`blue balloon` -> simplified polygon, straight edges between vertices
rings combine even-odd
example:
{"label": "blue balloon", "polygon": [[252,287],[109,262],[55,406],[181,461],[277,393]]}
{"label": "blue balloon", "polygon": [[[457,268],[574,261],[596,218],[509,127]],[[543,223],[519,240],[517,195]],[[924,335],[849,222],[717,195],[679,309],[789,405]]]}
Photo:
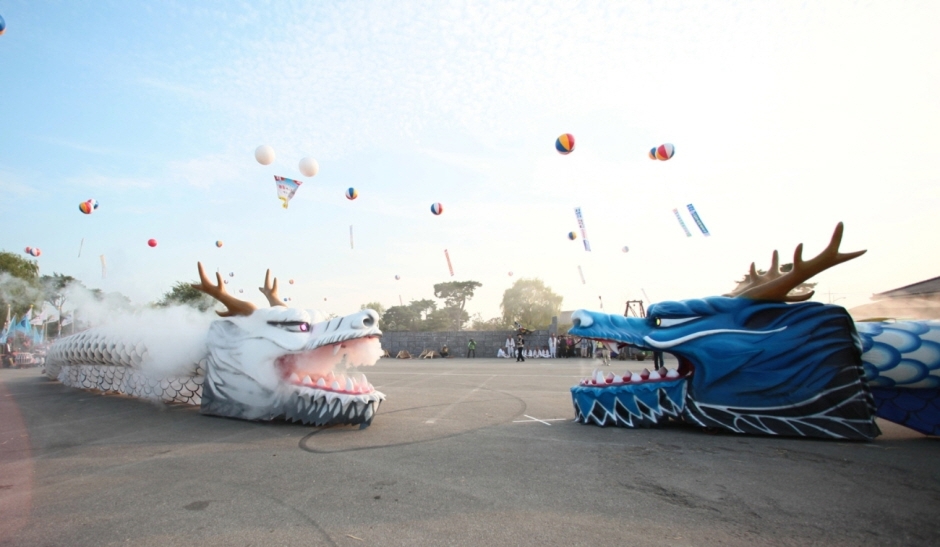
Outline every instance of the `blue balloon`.
{"label": "blue balloon", "polygon": [[5,30],[5,22],[2,16],[0,16],[0,35],[2,35]]}

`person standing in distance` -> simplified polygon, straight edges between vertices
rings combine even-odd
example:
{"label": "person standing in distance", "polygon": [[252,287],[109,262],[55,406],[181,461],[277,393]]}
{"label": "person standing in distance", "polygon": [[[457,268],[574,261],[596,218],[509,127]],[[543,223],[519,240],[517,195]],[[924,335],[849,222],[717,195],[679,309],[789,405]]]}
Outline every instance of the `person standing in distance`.
{"label": "person standing in distance", "polygon": [[475,353],[476,345],[475,341],[471,338],[468,343],[468,347],[467,356],[469,358],[475,358]]}
{"label": "person standing in distance", "polygon": [[517,353],[517,357],[516,362],[525,362],[524,354],[525,344],[524,340],[520,334],[515,345]]}

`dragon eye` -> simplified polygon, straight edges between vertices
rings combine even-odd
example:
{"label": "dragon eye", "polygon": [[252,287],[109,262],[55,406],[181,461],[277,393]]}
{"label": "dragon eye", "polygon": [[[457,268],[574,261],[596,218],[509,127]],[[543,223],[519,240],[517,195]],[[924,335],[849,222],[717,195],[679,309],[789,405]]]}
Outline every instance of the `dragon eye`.
{"label": "dragon eye", "polygon": [[277,327],[281,328],[290,332],[298,333],[301,332],[308,332],[310,329],[310,324],[302,321],[269,321],[268,324]]}
{"label": "dragon eye", "polygon": [[653,321],[654,326],[661,326],[662,322],[661,318],[657,317],[655,317],[654,316]]}

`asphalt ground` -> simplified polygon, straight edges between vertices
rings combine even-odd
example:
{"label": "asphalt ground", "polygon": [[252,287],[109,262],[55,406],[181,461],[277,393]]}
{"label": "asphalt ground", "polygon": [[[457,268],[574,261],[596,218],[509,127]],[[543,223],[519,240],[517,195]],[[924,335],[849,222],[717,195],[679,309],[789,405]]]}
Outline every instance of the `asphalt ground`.
{"label": "asphalt ground", "polygon": [[[387,397],[370,428],[315,428],[282,422],[258,423],[203,416],[193,407],[160,404],[67,388],[42,376],[38,369],[0,370],[0,545],[97,546],[398,545],[633,545],[637,546],[786,545],[940,545],[940,441],[882,421],[883,436],[870,443],[713,434],[678,424],[644,431],[574,424],[569,387],[600,364],[590,359],[533,360],[459,359],[441,360],[383,360],[365,373]],[[627,363],[614,361],[613,372],[623,372]],[[632,371],[649,363],[630,363]]]}

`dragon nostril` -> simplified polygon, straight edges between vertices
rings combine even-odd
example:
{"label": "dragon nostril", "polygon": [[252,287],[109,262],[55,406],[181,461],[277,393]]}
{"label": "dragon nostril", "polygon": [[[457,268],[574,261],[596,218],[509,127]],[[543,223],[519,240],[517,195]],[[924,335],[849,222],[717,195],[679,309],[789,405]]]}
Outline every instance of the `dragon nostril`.
{"label": "dragon nostril", "polygon": [[573,325],[576,327],[580,327],[581,321],[579,318],[574,318],[573,321]]}
{"label": "dragon nostril", "polygon": [[367,327],[369,327],[373,326],[375,322],[374,318],[370,315],[367,315],[363,320],[363,325]]}

